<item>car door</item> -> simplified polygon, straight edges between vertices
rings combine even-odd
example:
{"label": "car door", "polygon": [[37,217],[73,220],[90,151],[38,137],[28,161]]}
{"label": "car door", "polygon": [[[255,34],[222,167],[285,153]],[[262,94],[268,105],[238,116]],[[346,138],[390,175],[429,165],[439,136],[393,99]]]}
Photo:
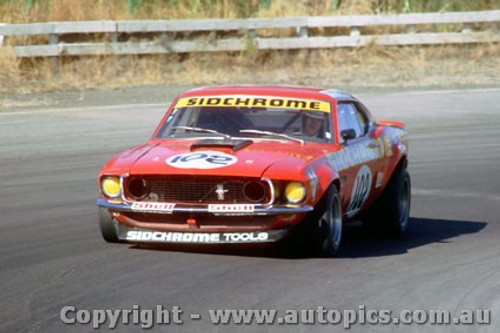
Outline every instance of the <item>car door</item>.
{"label": "car door", "polygon": [[[344,161],[343,166],[339,173],[345,192],[343,203],[343,211],[346,217],[352,217],[361,211],[371,199],[377,180],[380,167],[380,143],[375,138],[373,122],[370,117],[356,101],[345,101],[337,103],[337,117],[339,133],[341,133],[340,142],[344,147],[338,153]],[[342,136],[347,130],[351,131],[350,137]],[[356,135],[353,137],[352,129]]]}

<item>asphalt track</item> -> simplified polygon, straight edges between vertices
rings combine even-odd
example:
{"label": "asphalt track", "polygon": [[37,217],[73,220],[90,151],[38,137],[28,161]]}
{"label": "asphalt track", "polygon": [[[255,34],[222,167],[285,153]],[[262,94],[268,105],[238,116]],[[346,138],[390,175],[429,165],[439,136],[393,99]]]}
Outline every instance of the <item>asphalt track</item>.
{"label": "asphalt track", "polygon": [[[136,305],[149,310],[160,304],[167,308],[178,306],[184,311],[184,325],[154,326],[162,332],[305,331],[337,332],[343,329],[334,325],[292,325],[236,326],[212,325],[208,318],[208,309],[315,309],[320,305],[330,309],[358,309],[361,304],[368,309],[414,310],[446,309],[454,313],[462,309],[491,309],[493,323],[488,326],[355,325],[351,332],[498,332],[500,325],[500,142],[500,89],[372,94],[359,95],[379,119],[401,120],[407,124],[411,140],[410,169],[413,185],[411,227],[406,239],[396,240],[367,234],[358,226],[347,227],[341,256],[335,259],[282,257],[260,248],[143,248],[134,246],[105,244],[101,239],[96,221],[96,175],[100,167],[111,155],[146,139],[162,115],[165,105],[137,105],[0,113],[0,332],[92,332],[90,325],[63,325],[58,314],[65,305],[72,305],[79,309],[131,309]],[[137,325],[119,325],[118,331],[140,332]],[[189,313],[201,313],[201,320],[190,320]]]}

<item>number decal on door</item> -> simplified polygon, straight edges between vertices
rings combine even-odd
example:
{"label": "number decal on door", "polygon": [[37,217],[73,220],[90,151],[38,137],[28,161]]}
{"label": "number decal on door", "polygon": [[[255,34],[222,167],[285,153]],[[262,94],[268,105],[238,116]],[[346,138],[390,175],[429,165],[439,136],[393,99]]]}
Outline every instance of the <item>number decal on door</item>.
{"label": "number decal on door", "polygon": [[371,190],[372,176],[370,169],[367,165],[363,165],[359,170],[356,177],[353,187],[352,193],[349,205],[347,211],[349,216],[352,216],[358,212],[361,208],[367,199]]}

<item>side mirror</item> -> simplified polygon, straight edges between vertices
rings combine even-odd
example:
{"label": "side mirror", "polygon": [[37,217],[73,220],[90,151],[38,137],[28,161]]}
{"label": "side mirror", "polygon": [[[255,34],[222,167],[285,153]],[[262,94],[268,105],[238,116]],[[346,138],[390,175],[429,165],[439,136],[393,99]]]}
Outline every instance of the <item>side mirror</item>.
{"label": "side mirror", "polygon": [[350,128],[351,129],[346,129],[341,131],[340,134],[342,139],[346,142],[349,140],[356,138],[356,132],[354,129]]}

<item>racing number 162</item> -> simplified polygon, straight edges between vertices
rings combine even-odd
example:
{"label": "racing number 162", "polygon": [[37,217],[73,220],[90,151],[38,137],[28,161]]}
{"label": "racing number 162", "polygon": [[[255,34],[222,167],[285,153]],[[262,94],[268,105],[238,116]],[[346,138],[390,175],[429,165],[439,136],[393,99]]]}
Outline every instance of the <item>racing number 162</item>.
{"label": "racing number 162", "polygon": [[356,182],[356,186],[353,192],[351,202],[349,208],[348,206],[348,211],[352,211],[358,209],[360,209],[363,204],[368,193],[370,188],[370,176],[367,172],[363,174],[359,175]]}
{"label": "racing number 162", "polygon": [[186,155],[180,155],[171,160],[170,163],[174,164],[179,162],[181,163],[185,163],[194,161],[199,160],[203,160],[209,163],[223,165],[228,164],[232,159],[231,157],[216,155],[218,154],[196,153],[192,153],[194,154]]}

